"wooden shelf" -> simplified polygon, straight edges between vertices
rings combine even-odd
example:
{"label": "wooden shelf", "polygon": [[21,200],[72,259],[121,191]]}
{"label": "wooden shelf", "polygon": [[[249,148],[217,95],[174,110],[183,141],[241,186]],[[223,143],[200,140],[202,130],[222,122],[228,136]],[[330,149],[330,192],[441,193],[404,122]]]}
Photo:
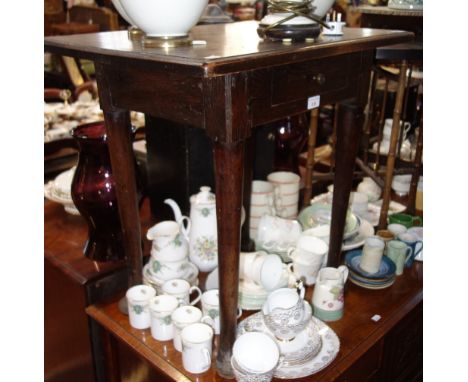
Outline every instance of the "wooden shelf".
{"label": "wooden shelf", "polygon": [[[423,264],[416,261],[410,269],[405,269],[404,275],[398,277],[395,283],[389,288],[382,290],[367,290],[354,285],[348,280],[345,295],[345,311],[344,316],[340,321],[327,323],[336,332],[341,342],[340,352],[331,365],[314,375],[296,381],[331,381],[344,374],[349,374],[360,359],[365,359],[369,354],[369,350],[374,351],[376,344],[378,349],[382,348],[380,341],[401,321],[422,302],[423,293],[422,286]],[[160,342],[152,338],[149,330],[138,330],[130,327],[127,316],[118,311],[117,298],[106,304],[92,305],[86,309],[87,313],[119,341],[130,348],[166,377],[179,381],[225,381],[216,373],[214,364],[217,355],[214,353],[212,366],[208,372],[197,375],[186,372],[182,365],[181,354],[174,349],[172,341]],[[310,302],[313,288],[307,287],[306,299]],[[370,319],[376,314],[380,315],[382,320],[375,322]],[[219,336],[215,336],[215,351]],[[242,319],[254,312],[246,312]]]}

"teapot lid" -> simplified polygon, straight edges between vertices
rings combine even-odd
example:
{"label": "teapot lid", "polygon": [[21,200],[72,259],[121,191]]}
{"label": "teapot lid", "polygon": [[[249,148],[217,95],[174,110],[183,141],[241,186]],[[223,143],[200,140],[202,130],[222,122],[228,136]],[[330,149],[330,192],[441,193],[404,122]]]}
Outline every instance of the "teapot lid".
{"label": "teapot lid", "polygon": [[195,195],[192,195],[191,199],[191,203],[198,204],[214,204],[215,202],[215,196],[214,194],[210,192],[211,188],[207,186],[202,186],[199,193]]}

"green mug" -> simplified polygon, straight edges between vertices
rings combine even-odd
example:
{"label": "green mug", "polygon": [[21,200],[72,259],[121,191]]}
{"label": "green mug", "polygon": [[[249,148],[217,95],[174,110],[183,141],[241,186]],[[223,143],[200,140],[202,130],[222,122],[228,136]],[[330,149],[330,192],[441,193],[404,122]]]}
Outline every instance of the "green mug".
{"label": "green mug", "polygon": [[405,264],[409,259],[412,255],[413,249],[402,241],[392,240],[387,243],[386,254],[396,265],[396,275],[400,275],[403,274]]}
{"label": "green mug", "polygon": [[394,213],[396,214],[389,215],[388,220],[389,220],[389,224],[399,224],[403,225],[407,228],[411,228],[412,226],[417,225],[422,226],[422,218],[418,216],[413,216],[408,214],[400,213]]}

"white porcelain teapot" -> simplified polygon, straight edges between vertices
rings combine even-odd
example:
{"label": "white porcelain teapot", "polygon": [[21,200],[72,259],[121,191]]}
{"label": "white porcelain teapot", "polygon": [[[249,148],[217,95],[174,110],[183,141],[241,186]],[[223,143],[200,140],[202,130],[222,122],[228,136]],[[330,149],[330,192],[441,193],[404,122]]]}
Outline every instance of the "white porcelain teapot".
{"label": "white porcelain teapot", "polygon": [[216,268],[218,263],[217,228],[215,195],[210,192],[210,187],[202,186],[199,193],[191,196],[190,201],[191,206],[190,211],[190,219],[182,215],[180,208],[174,200],[170,199],[163,201],[172,208],[177,222],[181,223],[184,219],[188,219],[191,227],[189,233],[189,253],[190,261],[194,263],[203,272],[209,272]]}

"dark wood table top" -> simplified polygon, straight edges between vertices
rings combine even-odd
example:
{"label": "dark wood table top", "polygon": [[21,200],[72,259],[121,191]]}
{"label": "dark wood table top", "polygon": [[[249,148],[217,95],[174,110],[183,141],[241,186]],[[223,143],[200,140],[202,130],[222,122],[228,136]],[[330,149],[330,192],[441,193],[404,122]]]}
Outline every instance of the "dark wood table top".
{"label": "dark wood table top", "polygon": [[[57,203],[51,201],[45,200],[44,209],[44,253],[45,259],[62,271],[75,282],[81,285],[84,285],[93,280],[111,273],[126,266],[125,261],[113,262],[99,262],[93,261],[85,257],[83,253],[83,248],[88,236],[88,230],[87,225],[82,217],[69,214],[65,212],[63,206]],[[150,214],[149,201],[144,201],[140,213],[142,225],[142,234],[146,234],[147,229],[151,226],[153,219]],[[148,254],[150,245],[149,241],[144,238],[144,254]]]}
{"label": "dark wood table top", "polygon": [[[423,264],[416,261],[410,269],[405,269],[404,274],[398,277],[392,286],[382,290],[367,290],[359,287],[348,281],[345,294],[345,311],[342,320],[327,323],[337,334],[341,343],[337,357],[327,368],[312,376],[296,380],[300,382],[311,381],[329,381],[333,380],[364,354],[407,314],[423,300]],[[118,309],[117,304],[118,298],[108,303],[89,306],[86,312],[101,324],[120,341],[126,344],[153,366],[174,380],[182,381],[191,380],[199,382],[208,381],[224,381],[216,372],[214,364],[215,356],[210,370],[202,374],[194,375],[185,371],[182,365],[181,354],[175,350],[171,341],[162,342],[154,340],[151,336],[150,330],[138,330],[130,327],[127,316],[123,315]],[[306,299],[310,302],[313,288],[307,287]],[[375,323],[371,318],[377,314],[382,318]],[[218,337],[215,336],[215,351]],[[243,317],[255,312],[248,312]]]}
{"label": "dark wood table top", "polygon": [[361,5],[357,7],[353,7],[353,9],[361,13],[370,14],[375,14],[391,16],[396,16],[419,17],[423,17],[423,10],[414,10],[396,9],[385,6]]}
{"label": "dark wood table top", "polygon": [[78,56],[105,63],[112,59],[132,60],[178,66],[183,66],[185,70],[192,69],[194,73],[206,77],[281,64],[292,61],[299,61],[371,49],[381,46],[409,41],[413,37],[411,32],[378,29],[344,28],[344,36],[320,36],[316,42],[287,44],[261,40],[256,33],[258,21],[247,21],[227,24],[203,25],[194,27],[191,32],[191,37],[195,40],[205,40],[207,45],[200,45],[170,48],[145,48],[139,43],[130,41],[126,31],[104,32],[94,34],[45,37],[45,46],[48,51],[71,56]]}

